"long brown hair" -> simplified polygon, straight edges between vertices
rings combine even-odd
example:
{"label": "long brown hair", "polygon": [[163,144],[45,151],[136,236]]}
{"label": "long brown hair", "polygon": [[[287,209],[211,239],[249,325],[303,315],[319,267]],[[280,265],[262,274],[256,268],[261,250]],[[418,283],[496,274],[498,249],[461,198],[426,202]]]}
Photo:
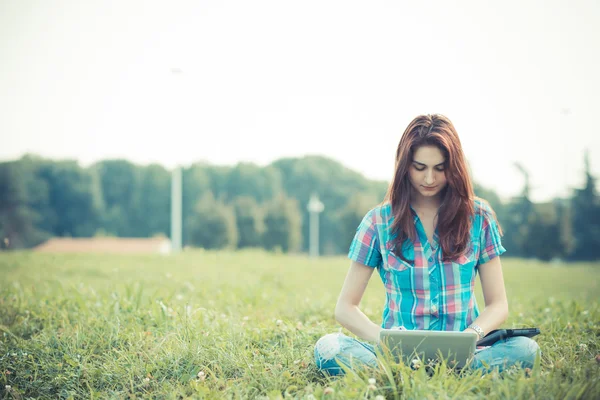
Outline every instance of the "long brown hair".
{"label": "long brown hair", "polygon": [[[401,138],[396,152],[395,173],[388,189],[385,200],[390,202],[394,216],[394,220],[391,226],[391,233],[397,235],[393,243],[394,249],[401,249],[405,240],[409,238],[414,242],[417,236],[413,217],[410,208],[411,184],[409,180],[408,172],[413,160],[414,152],[422,145],[432,145],[438,147],[445,157],[444,168],[447,184],[441,194],[442,200],[438,213],[438,220],[437,227],[444,260],[454,260],[466,251],[470,238],[471,218],[474,214],[474,192],[459,137],[451,121],[444,116],[435,114],[418,116],[408,125]],[[402,251],[396,251],[398,256],[407,261]]]}

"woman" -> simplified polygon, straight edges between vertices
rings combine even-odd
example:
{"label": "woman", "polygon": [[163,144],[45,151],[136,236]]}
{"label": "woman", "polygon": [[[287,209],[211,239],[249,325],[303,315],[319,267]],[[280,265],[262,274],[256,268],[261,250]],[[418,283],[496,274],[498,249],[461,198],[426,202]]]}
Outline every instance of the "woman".
{"label": "woman", "polygon": [[[471,332],[481,338],[488,332],[500,327],[509,314],[500,258],[505,251],[501,243],[501,231],[492,208],[484,201],[475,197],[458,135],[450,120],[440,115],[423,115],[414,119],[406,129],[397,148],[395,171],[384,202],[367,213],[358,227],[348,255],[352,261],[335,308],[336,321],[364,341],[360,341],[340,333],[326,335],[316,343],[315,352],[317,367],[329,376],[344,373],[339,364],[377,366],[375,351],[381,329],[438,330]],[[489,371],[496,366],[500,370],[519,363],[524,367],[532,367],[539,348],[536,342],[527,337],[515,337],[497,342],[492,346],[476,353],[470,367]],[[376,267],[387,291],[382,326],[375,325],[358,307],[368,282]],[[486,308],[480,314],[474,294],[476,272],[480,275]]]}

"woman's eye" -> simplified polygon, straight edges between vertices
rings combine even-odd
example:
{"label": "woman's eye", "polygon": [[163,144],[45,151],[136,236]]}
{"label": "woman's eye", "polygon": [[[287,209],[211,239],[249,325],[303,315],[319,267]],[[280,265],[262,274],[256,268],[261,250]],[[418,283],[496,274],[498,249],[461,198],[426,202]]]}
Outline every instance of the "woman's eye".
{"label": "woman's eye", "polygon": [[424,168],[420,168],[416,167],[414,168],[418,171],[423,171],[426,169]]}
{"label": "woman's eye", "polygon": [[435,169],[440,172],[444,171],[444,167],[440,167],[438,168]]}

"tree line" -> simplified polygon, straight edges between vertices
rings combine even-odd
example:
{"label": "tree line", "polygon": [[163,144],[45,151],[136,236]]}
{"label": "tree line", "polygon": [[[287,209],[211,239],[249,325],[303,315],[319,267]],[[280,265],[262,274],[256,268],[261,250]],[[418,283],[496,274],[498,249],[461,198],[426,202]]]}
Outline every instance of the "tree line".
{"label": "tree line", "polygon": [[[322,254],[345,254],[357,227],[366,212],[383,200],[388,182],[370,180],[331,159],[318,156],[308,156],[301,158],[283,158],[263,167],[250,163],[240,163],[234,166],[219,166],[199,162],[182,170],[183,245],[211,249],[257,247],[285,252],[307,252],[309,230],[307,204],[312,193],[317,193],[326,208],[320,215],[320,249]],[[170,236],[171,172],[158,164],[142,166],[121,159],[100,161],[86,168],[71,160],[51,160],[27,154],[19,160],[0,163],[0,249],[31,248],[54,236],[63,237],[117,236],[132,237]],[[517,164],[526,181],[521,195],[503,203],[496,193],[475,183],[475,194],[488,200],[496,212],[504,233],[503,241],[508,256],[543,259],[600,260],[600,203],[586,153],[584,187],[574,190],[571,197],[538,204],[530,200],[529,178],[526,170]]]}

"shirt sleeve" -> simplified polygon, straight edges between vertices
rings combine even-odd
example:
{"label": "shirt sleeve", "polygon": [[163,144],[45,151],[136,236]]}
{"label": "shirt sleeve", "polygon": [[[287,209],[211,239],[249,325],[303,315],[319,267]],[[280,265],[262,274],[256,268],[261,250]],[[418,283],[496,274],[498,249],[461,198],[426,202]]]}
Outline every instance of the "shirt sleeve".
{"label": "shirt sleeve", "polygon": [[483,264],[498,256],[502,255],[506,250],[502,245],[500,232],[499,231],[497,222],[492,213],[492,210],[487,205],[483,205],[482,210],[482,229],[480,237],[480,253],[478,261],[479,265]]}
{"label": "shirt sleeve", "polygon": [[375,210],[370,210],[363,218],[356,230],[356,232],[349,249],[348,258],[359,263],[375,268],[381,265],[382,261],[379,240],[374,219],[375,215]]}

